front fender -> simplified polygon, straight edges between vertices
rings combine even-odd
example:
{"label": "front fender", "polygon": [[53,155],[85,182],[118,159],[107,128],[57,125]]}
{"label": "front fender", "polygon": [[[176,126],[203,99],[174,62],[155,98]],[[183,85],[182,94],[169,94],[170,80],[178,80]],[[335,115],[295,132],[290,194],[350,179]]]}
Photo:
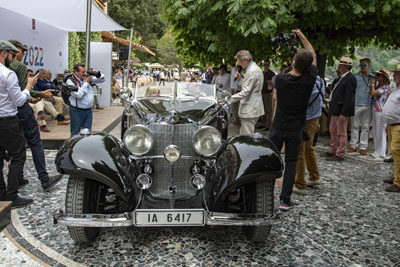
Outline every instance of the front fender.
{"label": "front fender", "polygon": [[259,134],[248,136],[243,135],[230,138],[226,143],[224,152],[220,154],[219,158],[217,160],[218,175],[214,189],[214,193],[216,196],[215,200],[220,199],[223,195],[232,191],[237,187],[260,180],[269,179],[275,179],[281,177],[284,165],[279,152],[271,141],[267,138]]}
{"label": "front fender", "polygon": [[74,136],[67,140],[60,149],[56,157],[55,162],[58,172],[69,175],[73,175],[95,180],[105,184],[114,190],[124,203],[127,208],[131,208],[134,202],[133,178],[130,170],[131,160],[128,153],[123,147],[122,143],[114,137],[105,133],[99,133],[87,136]]}

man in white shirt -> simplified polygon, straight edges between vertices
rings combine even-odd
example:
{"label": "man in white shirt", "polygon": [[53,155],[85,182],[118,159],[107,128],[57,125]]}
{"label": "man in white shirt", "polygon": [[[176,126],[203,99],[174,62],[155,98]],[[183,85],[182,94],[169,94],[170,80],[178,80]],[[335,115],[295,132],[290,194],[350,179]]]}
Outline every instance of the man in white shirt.
{"label": "man in white shirt", "polygon": [[230,88],[230,76],[228,72],[227,74],[227,66],[225,65],[221,65],[219,71],[220,69],[220,74],[216,77],[216,81],[215,82],[217,90],[217,96],[220,97],[221,92],[223,92],[225,90],[229,90]]}
{"label": "man in white shirt", "polygon": [[165,76],[164,71],[161,71],[159,75],[160,76],[160,80],[159,84],[160,86],[162,82],[164,87],[165,85]]}
{"label": "man in white shirt", "polygon": [[23,207],[27,206],[33,203],[32,199],[22,198],[18,196],[18,184],[23,172],[23,168],[26,157],[26,151],[25,140],[22,128],[17,116],[17,107],[24,105],[27,99],[30,99],[30,90],[36,83],[38,75],[32,78],[28,78],[28,81],[25,90],[21,91],[16,74],[8,68],[18,52],[20,51],[8,41],[2,40],[0,42],[0,150],[7,152],[11,159],[11,163],[9,171],[7,186],[5,183],[3,175],[4,154],[0,152],[0,201],[12,201],[11,209]]}
{"label": "man in white shirt", "polygon": [[[236,65],[231,63],[229,64],[230,68],[230,84],[231,94],[233,95],[239,92],[240,90],[239,83],[235,77],[236,72],[238,72],[238,67],[234,66]],[[235,102],[237,103],[234,103],[230,106],[231,112],[232,117],[231,122],[232,125],[239,125],[238,110],[239,106],[239,102]]]}

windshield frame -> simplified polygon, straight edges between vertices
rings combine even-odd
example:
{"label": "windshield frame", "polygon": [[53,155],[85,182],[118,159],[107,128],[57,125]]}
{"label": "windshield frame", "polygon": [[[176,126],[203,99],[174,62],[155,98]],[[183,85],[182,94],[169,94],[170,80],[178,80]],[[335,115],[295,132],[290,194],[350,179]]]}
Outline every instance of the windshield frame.
{"label": "windshield frame", "polygon": [[[139,91],[140,87],[137,83],[136,85],[133,100],[136,101],[144,99],[165,100],[177,99],[182,100],[197,100],[201,99],[210,100],[217,102],[216,88],[215,85],[198,83],[199,82],[184,82],[174,81],[172,88],[172,95],[163,95],[143,96],[139,96]],[[187,96],[178,95],[178,83],[181,84],[195,84],[200,86],[201,89],[201,85],[206,85],[212,87],[213,92],[212,95],[208,96],[193,95],[187,94]]]}

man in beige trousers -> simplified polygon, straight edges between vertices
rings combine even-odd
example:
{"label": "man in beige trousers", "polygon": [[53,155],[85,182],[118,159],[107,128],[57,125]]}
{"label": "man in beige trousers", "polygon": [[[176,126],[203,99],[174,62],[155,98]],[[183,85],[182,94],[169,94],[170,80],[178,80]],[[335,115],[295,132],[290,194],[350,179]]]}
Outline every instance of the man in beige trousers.
{"label": "man in beige trousers", "polygon": [[243,81],[241,81],[241,91],[233,96],[229,102],[230,105],[240,101],[238,116],[239,116],[241,124],[239,134],[250,135],[254,133],[255,124],[260,116],[264,115],[264,109],[261,92],[263,85],[263,73],[259,66],[254,62],[252,60],[252,56],[250,52],[246,50],[242,50],[236,53],[235,59],[237,60],[237,64],[246,70]]}

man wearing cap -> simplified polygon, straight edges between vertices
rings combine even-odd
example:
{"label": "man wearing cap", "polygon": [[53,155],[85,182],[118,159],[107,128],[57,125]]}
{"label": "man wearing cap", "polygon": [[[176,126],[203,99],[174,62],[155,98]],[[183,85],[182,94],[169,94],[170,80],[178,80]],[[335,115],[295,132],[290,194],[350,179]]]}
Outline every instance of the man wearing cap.
{"label": "man wearing cap", "polygon": [[400,63],[395,70],[390,71],[395,73],[393,75],[394,81],[394,85],[395,91],[392,86],[392,91],[383,107],[382,114],[384,121],[387,125],[387,133],[390,145],[391,151],[392,156],[394,164],[394,174],[393,178],[385,179],[382,181],[389,184],[391,184],[384,189],[388,192],[400,192],[400,111],[399,107],[400,103],[400,90],[397,89],[400,87]]}
{"label": "man wearing cap", "polygon": [[347,128],[349,117],[354,116],[355,108],[355,92],[357,84],[356,78],[354,76],[351,72],[353,60],[348,57],[342,57],[339,62],[338,71],[340,78],[333,88],[330,97],[330,104],[329,111],[331,116],[330,127],[329,127],[331,139],[330,146],[330,150],[324,155],[330,157],[330,160],[343,161],[347,144]]}
{"label": "man wearing cap", "polygon": [[7,186],[4,180],[3,171],[4,157],[4,153],[0,153],[0,201],[12,201],[11,208],[25,207],[33,203],[33,200],[24,198],[18,196],[18,188],[19,180],[23,174],[23,169],[26,158],[26,153],[25,140],[22,128],[17,116],[17,106],[21,106],[25,104],[26,100],[31,98],[30,93],[31,88],[36,84],[37,76],[28,79],[25,89],[22,91],[18,84],[18,80],[16,74],[8,68],[19,51],[14,45],[9,42],[4,40],[0,40],[0,150],[7,152],[11,159],[11,163],[8,175]]}
{"label": "man wearing cap", "polygon": [[[17,115],[22,127],[23,133],[28,144],[31,150],[35,168],[44,191],[48,191],[58,183],[62,177],[62,175],[57,175],[53,177],[49,176],[46,168],[46,164],[44,152],[37,121],[36,120],[32,109],[26,101],[23,105],[18,107],[18,111]],[[21,61],[26,50],[26,49],[19,41],[13,40],[9,41],[18,49],[18,53],[16,53],[16,59],[10,65],[10,69],[14,71],[17,75],[19,84],[21,88],[25,88],[27,79],[27,67]],[[48,91],[38,92],[34,91],[32,94],[36,97],[43,97],[47,98],[52,96],[51,90],[46,90]],[[20,185],[27,184],[28,180],[24,179],[20,181]]]}
{"label": "man wearing cap", "polygon": [[357,81],[357,84],[355,96],[355,113],[351,120],[351,134],[350,147],[347,151],[348,153],[357,152],[357,148],[359,147],[361,155],[367,155],[368,141],[368,137],[371,120],[371,84],[370,80],[374,77],[370,72],[371,59],[367,58],[360,59],[360,73],[356,74],[355,77]]}

